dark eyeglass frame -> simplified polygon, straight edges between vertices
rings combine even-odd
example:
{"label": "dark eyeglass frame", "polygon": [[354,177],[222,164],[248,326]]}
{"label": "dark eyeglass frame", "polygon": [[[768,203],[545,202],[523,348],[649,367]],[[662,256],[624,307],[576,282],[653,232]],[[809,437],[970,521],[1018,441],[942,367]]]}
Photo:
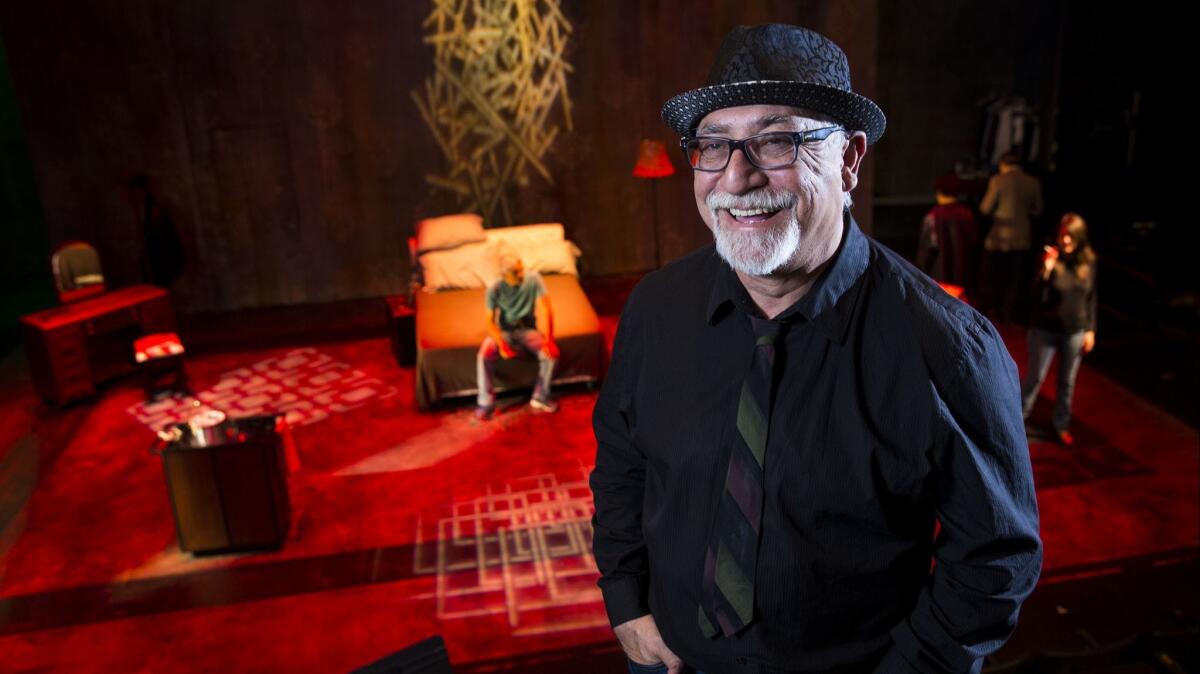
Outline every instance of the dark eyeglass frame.
{"label": "dark eyeglass frame", "polygon": [[[735,151],[740,149],[750,164],[761,170],[773,170],[793,165],[798,157],[798,148],[803,144],[823,141],[835,132],[848,132],[843,126],[830,126],[806,131],[796,132],[779,131],[759,134],[738,140],[715,136],[689,136],[680,139],[680,147],[685,156],[685,160],[695,171],[712,172],[721,172],[725,170]],[[793,142],[793,152],[790,161],[782,164],[767,166],[760,165],[746,150],[746,144],[765,136],[788,136]],[[689,143],[702,140],[721,141],[727,144],[729,149],[725,162],[720,168],[702,168],[692,163],[692,157],[688,150]]]}

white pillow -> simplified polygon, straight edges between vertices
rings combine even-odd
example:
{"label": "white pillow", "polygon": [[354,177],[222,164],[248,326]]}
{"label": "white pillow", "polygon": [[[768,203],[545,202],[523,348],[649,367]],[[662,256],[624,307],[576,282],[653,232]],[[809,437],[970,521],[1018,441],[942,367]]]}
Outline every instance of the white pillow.
{"label": "white pillow", "polygon": [[485,233],[487,240],[491,242],[503,242],[519,252],[523,257],[526,250],[533,249],[565,240],[563,225],[556,223],[538,224],[487,229]]}
{"label": "white pillow", "polygon": [[526,269],[537,271],[543,274],[567,274],[578,276],[576,259],[580,254],[579,249],[571,241],[558,241],[525,252],[520,255]]}
{"label": "white pillow", "polygon": [[431,251],[452,249],[463,244],[483,242],[487,240],[482,223],[482,217],[476,214],[456,214],[422,220],[417,224],[416,233],[418,254]]}
{"label": "white pillow", "polygon": [[424,253],[419,258],[423,273],[426,291],[467,288],[485,288],[500,277],[499,260],[495,246],[487,242],[466,243],[453,249]]}
{"label": "white pillow", "polygon": [[497,228],[485,230],[488,241],[496,245],[498,255],[505,251],[509,251],[520,257],[526,270],[549,274],[554,273],[578,275],[576,260],[580,253],[577,247],[569,241],[565,240],[563,226],[559,223],[540,224]]}

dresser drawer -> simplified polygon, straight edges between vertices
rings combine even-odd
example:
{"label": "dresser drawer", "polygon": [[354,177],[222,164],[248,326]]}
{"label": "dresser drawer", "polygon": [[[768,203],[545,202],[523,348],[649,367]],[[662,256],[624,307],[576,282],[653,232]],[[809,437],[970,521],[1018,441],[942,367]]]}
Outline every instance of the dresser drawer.
{"label": "dresser drawer", "polygon": [[54,374],[55,387],[61,392],[81,390],[91,393],[93,387],[89,370],[86,367],[86,361],[83,361],[82,367],[70,368],[65,367],[57,368]]}
{"label": "dresser drawer", "polygon": [[139,313],[137,307],[131,307],[94,317],[84,322],[83,327],[85,334],[89,336],[100,335],[117,331],[130,326],[135,325],[139,322]]}
{"label": "dresser drawer", "polygon": [[64,358],[53,358],[50,362],[50,375],[57,381],[64,383],[69,379],[83,379],[90,380],[91,370],[88,358],[84,355],[80,357]]}
{"label": "dresser drawer", "polygon": [[57,404],[62,405],[73,401],[87,398],[94,395],[95,391],[94,387],[89,380],[63,388],[59,388],[53,402]]}
{"label": "dresser drawer", "polygon": [[86,339],[82,327],[78,325],[73,325],[51,331],[39,333],[48,353],[70,356],[71,352],[78,351],[82,356],[86,348]]}
{"label": "dresser drawer", "polygon": [[86,347],[82,344],[66,344],[55,348],[49,348],[48,353],[53,361],[74,361],[79,360],[86,361],[87,356],[86,351]]}

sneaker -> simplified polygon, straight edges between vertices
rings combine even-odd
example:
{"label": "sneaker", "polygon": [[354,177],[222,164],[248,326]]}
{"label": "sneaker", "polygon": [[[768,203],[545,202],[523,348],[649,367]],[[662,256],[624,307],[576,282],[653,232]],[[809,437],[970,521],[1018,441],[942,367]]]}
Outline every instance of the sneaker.
{"label": "sneaker", "polygon": [[1060,443],[1065,446],[1069,446],[1073,445],[1074,441],[1073,436],[1069,433],[1071,432],[1063,430],[1065,431],[1056,431],[1057,438]]}
{"label": "sneaker", "polygon": [[487,406],[477,406],[475,412],[475,417],[481,421],[485,421],[489,420],[493,417],[495,409],[494,405]]}
{"label": "sneaker", "polygon": [[551,401],[545,401],[535,398],[531,398],[529,402],[529,406],[537,411],[548,413],[554,413],[558,411],[558,405]]}

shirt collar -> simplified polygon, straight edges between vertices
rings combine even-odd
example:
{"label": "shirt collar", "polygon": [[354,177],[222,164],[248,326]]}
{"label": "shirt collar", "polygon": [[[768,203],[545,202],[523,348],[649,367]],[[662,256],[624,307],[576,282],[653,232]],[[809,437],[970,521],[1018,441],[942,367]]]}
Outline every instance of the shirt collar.
{"label": "shirt collar", "polygon": [[[845,335],[851,307],[838,307],[839,301],[855,284],[867,268],[869,253],[867,240],[848,210],[844,212],[843,238],[833,260],[807,293],[793,305],[779,315],[776,320],[787,321],[805,320],[816,323],[835,341],[840,343]],[[711,324],[715,324],[736,309],[748,315],[757,315],[757,309],[736,274],[728,264],[718,257],[717,262],[718,270],[712,283],[706,316]]]}

